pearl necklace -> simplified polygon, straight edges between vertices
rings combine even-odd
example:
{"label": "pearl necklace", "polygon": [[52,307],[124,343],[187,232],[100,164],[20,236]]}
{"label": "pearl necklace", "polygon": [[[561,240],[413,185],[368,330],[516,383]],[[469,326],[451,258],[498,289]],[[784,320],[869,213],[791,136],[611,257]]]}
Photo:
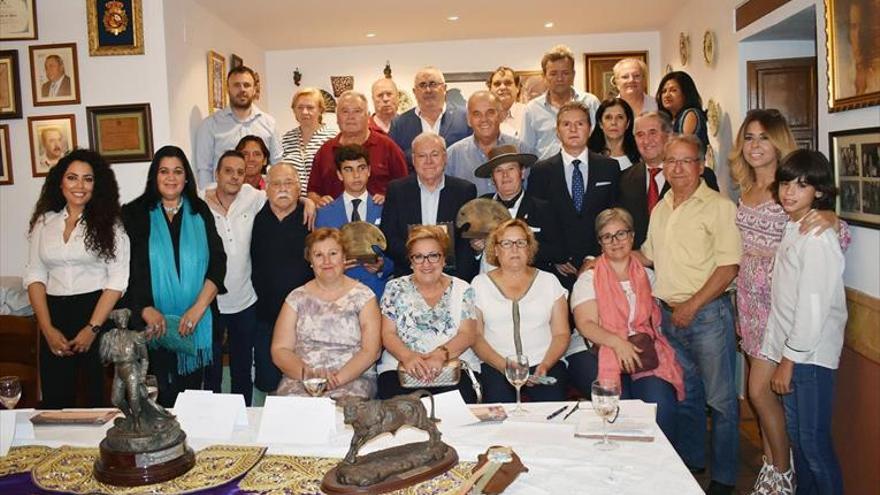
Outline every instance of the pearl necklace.
{"label": "pearl necklace", "polygon": [[170,214],[171,217],[174,217],[180,209],[182,205],[182,201],[180,200],[179,200],[177,205],[176,205],[172,207],[165,206],[164,204],[162,205],[164,210],[166,214]]}

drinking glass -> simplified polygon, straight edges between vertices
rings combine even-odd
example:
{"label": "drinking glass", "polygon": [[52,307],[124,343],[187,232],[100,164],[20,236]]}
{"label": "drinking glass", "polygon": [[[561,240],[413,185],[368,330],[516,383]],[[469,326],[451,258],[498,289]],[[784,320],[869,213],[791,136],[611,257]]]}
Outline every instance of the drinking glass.
{"label": "drinking glass", "polygon": [[524,415],[528,411],[521,406],[521,387],[527,382],[530,373],[528,360],[527,356],[520,354],[506,357],[505,375],[507,379],[516,389],[517,404],[515,409],[510,413],[513,415]]}
{"label": "drinking glass", "polygon": [[592,406],[597,415],[603,420],[603,438],[595,444],[599,450],[610,450],[617,448],[618,444],[608,440],[608,423],[615,420],[619,411],[620,385],[618,380],[604,380],[600,379],[593,382],[591,387],[592,397]]}
{"label": "drinking glass", "polygon": [[20,399],[22,390],[20,380],[18,376],[5,376],[0,379],[0,400],[6,409],[14,409]]}
{"label": "drinking glass", "polygon": [[319,367],[308,367],[308,366],[303,369],[303,386],[308,394],[313,397],[321,397],[325,392],[327,385],[327,378],[328,374],[326,369]]}
{"label": "drinking glass", "polygon": [[145,384],[149,399],[155,402],[158,397],[158,381],[156,375],[145,375],[144,385]]}

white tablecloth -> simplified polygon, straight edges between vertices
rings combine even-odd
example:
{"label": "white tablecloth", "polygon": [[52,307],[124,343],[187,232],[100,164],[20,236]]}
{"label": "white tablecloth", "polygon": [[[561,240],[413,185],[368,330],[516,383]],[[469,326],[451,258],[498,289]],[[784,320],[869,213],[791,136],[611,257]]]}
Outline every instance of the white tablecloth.
{"label": "white tablecloth", "polygon": [[[455,427],[445,427],[440,423],[444,441],[454,447],[462,461],[476,461],[476,456],[492,445],[510,445],[530,471],[521,475],[505,493],[509,495],[581,494],[703,494],[702,490],[659,429],[654,442],[618,442],[620,447],[611,451],[600,451],[594,447],[595,440],[574,437],[574,430],[581,414],[594,414],[588,404],[563,422],[561,415],[550,422],[536,423],[484,423]],[[45,445],[55,447],[66,445],[96,447],[109,427],[109,423],[100,427],[77,427],[42,426],[35,428],[35,439],[15,438],[13,445]],[[342,422],[341,410],[337,410],[337,431],[327,445],[269,445],[269,454],[309,455],[341,458],[347,452],[352,433]],[[249,427],[237,427],[231,440],[189,438],[188,442],[196,450],[215,444],[255,445],[262,412],[262,408],[249,408]],[[421,431],[404,429],[395,438],[388,435],[375,439],[362,449],[361,454],[398,444],[428,439]],[[562,403],[528,403],[529,412],[545,415],[559,408]],[[621,407],[625,410],[627,401],[621,401]]]}

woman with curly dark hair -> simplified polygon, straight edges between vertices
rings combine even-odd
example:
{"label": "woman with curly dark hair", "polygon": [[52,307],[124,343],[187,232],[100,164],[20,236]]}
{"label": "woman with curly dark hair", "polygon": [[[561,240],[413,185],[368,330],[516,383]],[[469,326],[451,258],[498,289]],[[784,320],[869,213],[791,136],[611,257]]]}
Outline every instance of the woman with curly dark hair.
{"label": "woman with curly dark hair", "polygon": [[40,363],[42,408],[51,409],[77,406],[76,385],[77,372],[84,373],[89,384],[83,406],[94,407],[102,405],[103,371],[95,342],[110,312],[127,288],[129,280],[129,239],[121,225],[118,186],[113,171],[99,154],[89,150],[77,149],[65,156],[49,171],[31,219],[29,233],[30,240],[29,257],[24,280],[42,337]]}
{"label": "woman with curly dark hair", "polygon": [[[148,171],[146,187],[142,195],[123,207],[122,214],[125,227],[132,240],[131,270],[132,284],[126,296],[126,304],[133,312],[132,327],[145,329],[149,338],[160,338],[171,332],[167,338],[159,341],[160,347],[150,350],[150,370],[158,379],[159,392],[158,403],[171,408],[178,393],[186,389],[201,389],[205,380],[213,385],[214,381],[205,376],[208,365],[221,356],[214,356],[212,349],[213,340],[222,336],[216,299],[217,293],[225,293],[226,256],[215,226],[214,218],[207,204],[197,196],[195,177],[184,152],[176,146],[164,146],[156,152]],[[176,335],[193,338],[180,339]]]}
{"label": "woman with curly dark hair", "polygon": [[691,76],[682,71],[674,71],[665,75],[661,80],[656,95],[656,101],[659,109],[667,113],[673,121],[673,132],[677,134],[692,134],[697,136],[703,144],[703,150],[708,145],[707,118],[702,106],[702,99]]}
{"label": "woman with curly dark hair", "polygon": [[596,112],[596,124],[588,140],[587,146],[592,151],[613,158],[618,161],[621,171],[625,170],[639,161],[640,157],[633,133],[634,119],[633,111],[628,103],[621,98],[608,98],[601,103]]}

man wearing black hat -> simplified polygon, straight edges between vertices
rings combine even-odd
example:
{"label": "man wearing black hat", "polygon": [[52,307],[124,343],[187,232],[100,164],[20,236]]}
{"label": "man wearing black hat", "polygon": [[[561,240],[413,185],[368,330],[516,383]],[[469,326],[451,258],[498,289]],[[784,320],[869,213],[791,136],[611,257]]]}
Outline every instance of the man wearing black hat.
{"label": "man wearing black hat", "polygon": [[[531,227],[539,244],[538,252],[534,260],[534,266],[542,270],[554,273],[553,265],[564,261],[561,238],[562,234],[561,228],[550,212],[550,205],[545,201],[528,195],[523,188],[525,169],[531,166],[538,159],[534,154],[519,153],[515,145],[503,145],[490,149],[488,156],[489,160],[474,170],[475,177],[490,179],[494,185],[496,192],[483,195],[482,197],[493,199],[504,205],[510,213],[511,217],[523,219]],[[471,246],[480,252],[484,247],[484,240],[473,240]],[[486,264],[482,262],[482,268],[488,268]]]}

